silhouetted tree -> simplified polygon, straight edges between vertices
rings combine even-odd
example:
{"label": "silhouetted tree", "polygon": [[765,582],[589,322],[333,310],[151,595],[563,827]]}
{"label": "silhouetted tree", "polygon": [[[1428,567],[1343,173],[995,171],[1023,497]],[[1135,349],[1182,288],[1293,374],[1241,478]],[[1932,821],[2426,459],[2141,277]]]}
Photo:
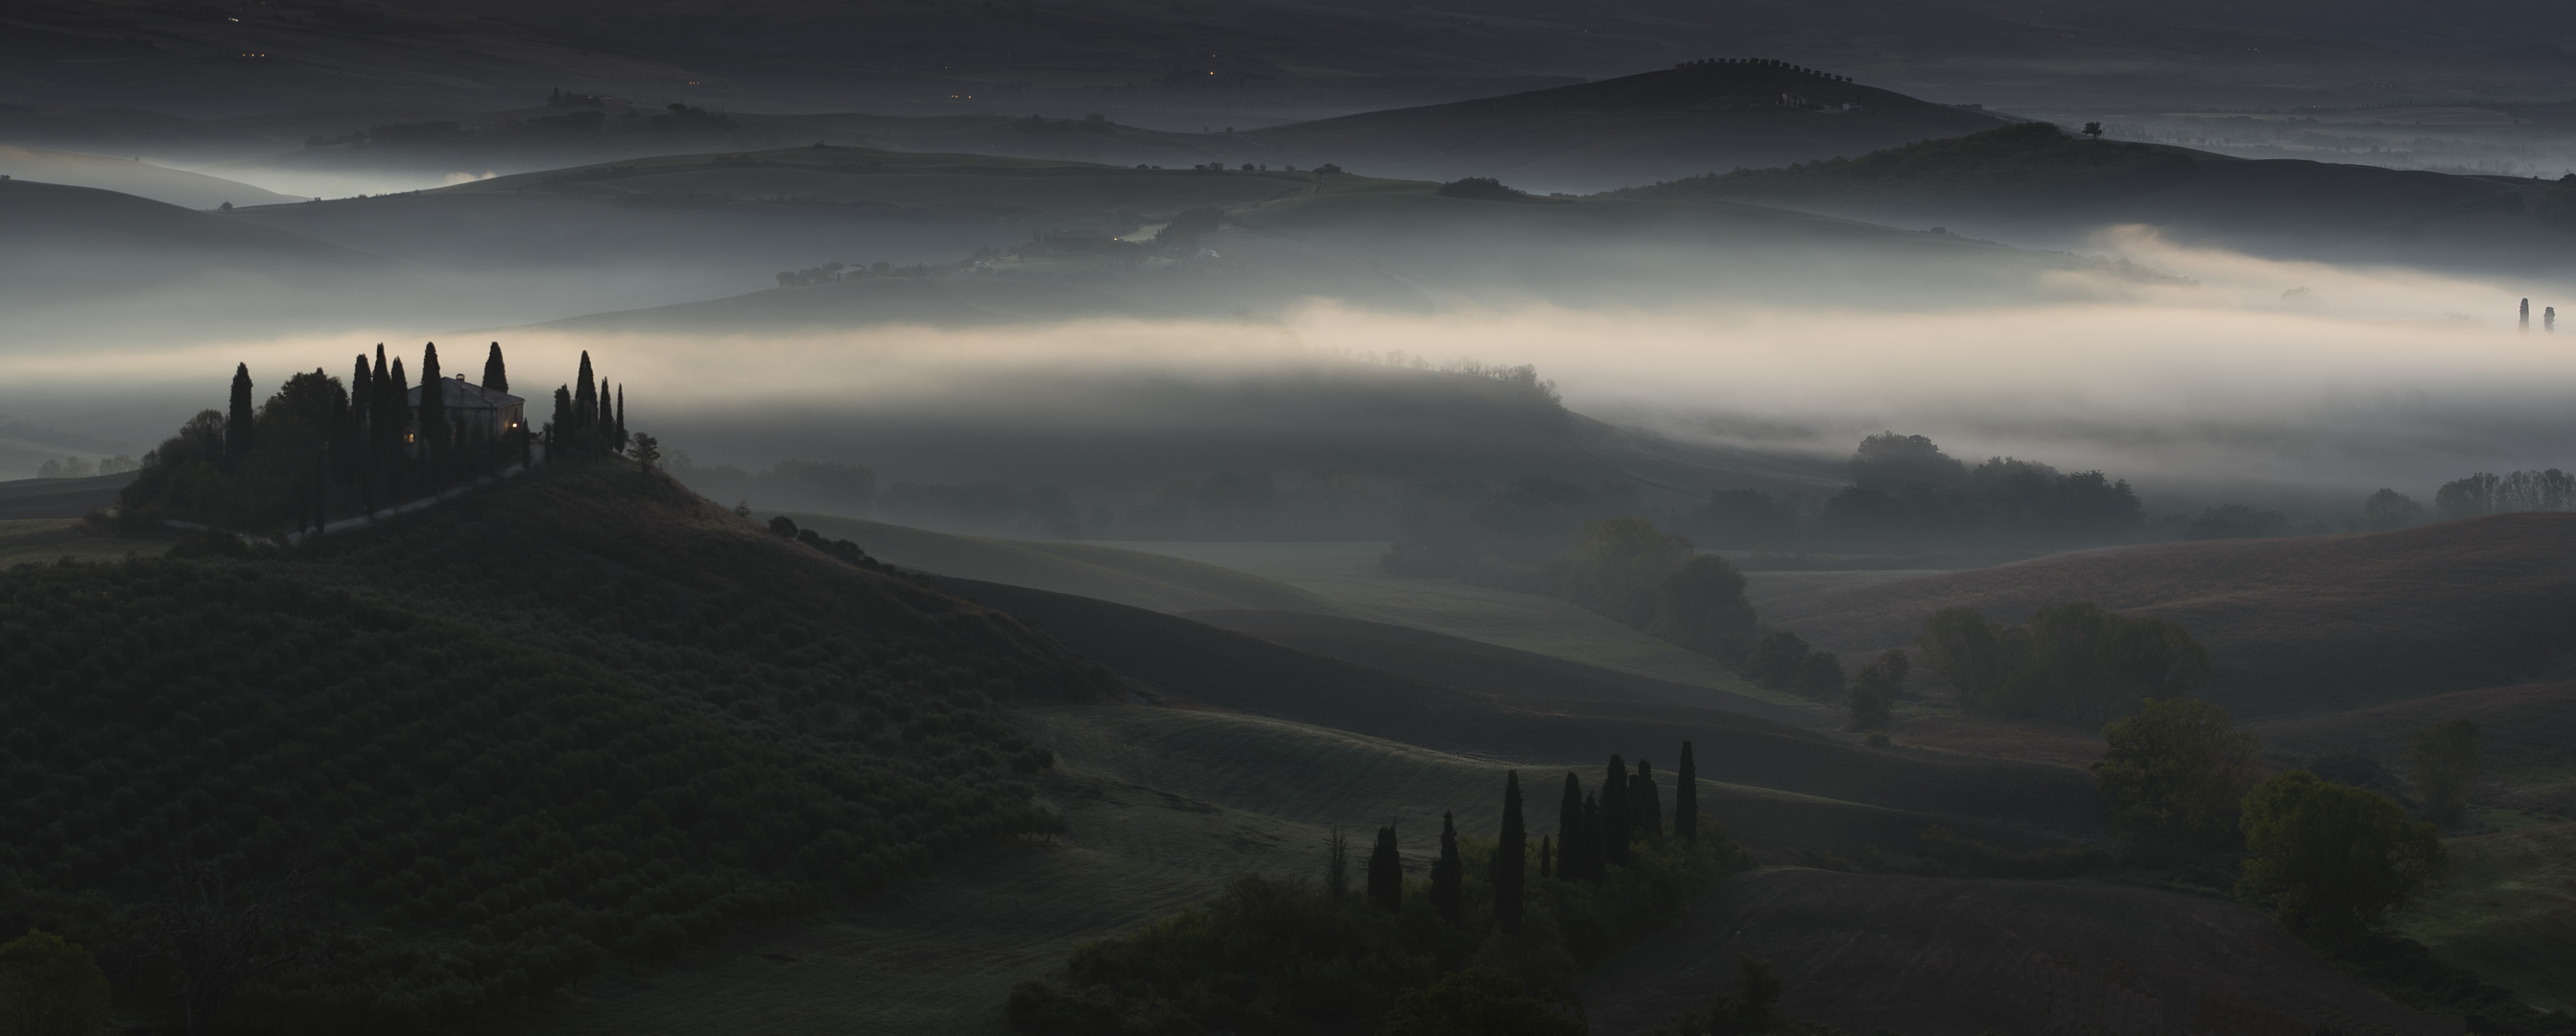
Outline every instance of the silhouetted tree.
{"label": "silhouetted tree", "polygon": [[572,422],[567,428],[577,440],[582,437],[579,433],[588,432],[596,420],[599,402],[590,358],[586,350],[581,353],[577,378],[573,389],[572,402]]}
{"label": "silhouetted tree", "polygon": [[1430,871],[1429,899],[1436,913],[1444,919],[1454,923],[1461,919],[1463,904],[1463,864],[1459,854],[1453,815],[1444,811],[1439,854]]}
{"label": "silhouetted tree", "polygon": [[1910,660],[1901,650],[1889,650],[1862,668],[1850,685],[1850,730],[1858,731],[1884,729],[1892,720],[1892,704],[1897,698],[1910,671]]}
{"label": "silhouetted tree", "polygon": [[2529,332],[2531,312],[2528,297],[2520,300],[2518,316],[2518,329],[2523,332]]}
{"label": "silhouetted tree", "polygon": [[2465,808],[2466,786],[2478,773],[2478,727],[2464,717],[2431,726],[2417,732],[2411,739],[2409,756],[2413,779],[2425,805],[2425,819],[2445,827],[2457,824]]}
{"label": "silhouetted tree", "polygon": [[1812,651],[1801,665],[1796,686],[1796,693],[1816,701],[1831,702],[1840,700],[1846,688],[1845,677],[1839,660],[1828,651]]}
{"label": "silhouetted tree", "polygon": [[1630,851],[1634,810],[1630,802],[1630,775],[1623,758],[1614,753],[1608,763],[1603,786],[1600,791],[1601,859],[1604,864],[1628,864],[1632,858]]}
{"label": "silhouetted tree", "polygon": [[2134,715],[2104,728],[2108,748],[2103,759],[2091,766],[2111,807],[2115,828],[2155,850],[2195,851],[2223,846],[2238,837],[2240,804],[2258,772],[2260,740],[2252,733],[2237,731],[2224,708],[2190,698],[2150,700]]}
{"label": "silhouetted tree", "polygon": [[650,474],[661,456],[657,439],[652,436],[638,433],[632,436],[632,443],[628,453],[638,462],[642,473]]}
{"label": "silhouetted tree", "polygon": [[453,443],[453,429],[448,421],[444,404],[444,380],[434,341],[425,345],[421,371],[421,401],[416,410],[423,454],[427,457],[426,468],[433,486],[444,482],[450,475],[449,467]]}
{"label": "silhouetted tree", "polygon": [[1502,820],[1490,877],[1495,897],[1495,915],[1498,928],[1506,934],[1518,934],[1522,917],[1527,853],[1522,794],[1515,770],[1507,773]]}
{"label": "silhouetted tree", "polygon": [[1581,876],[1589,879],[1600,880],[1606,877],[1606,868],[1610,861],[1604,835],[1604,819],[1598,796],[1587,793],[1583,806],[1579,841],[1583,851],[1582,859],[1583,865]]}
{"label": "silhouetted tree", "polygon": [[625,445],[618,425],[612,392],[603,378],[599,387],[599,409],[593,424],[607,452],[621,452]]}
{"label": "silhouetted tree", "polygon": [[1543,836],[1539,852],[1540,878],[1553,878],[1556,874],[1554,846],[1552,836]]}
{"label": "silhouetted tree", "polygon": [[1555,844],[1558,858],[1556,870],[1559,877],[1570,880],[1587,876],[1587,871],[1583,856],[1584,838],[1584,806],[1586,799],[1577,775],[1569,772],[1564,782]]}
{"label": "silhouetted tree", "polygon": [[1393,913],[1401,910],[1403,870],[1398,848],[1396,830],[1392,825],[1379,828],[1368,865],[1368,890],[1370,903],[1377,910]]}
{"label": "silhouetted tree", "polygon": [[629,435],[627,427],[622,385],[618,386],[616,393],[615,426],[618,436],[622,439]]}
{"label": "silhouetted tree", "polygon": [[1641,757],[1638,763],[1629,798],[1632,812],[1632,833],[1655,844],[1661,844],[1665,839],[1660,791],[1656,784],[1649,762]]}
{"label": "silhouetted tree", "polygon": [[491,342],[481,381],[482,387],[499,392],[507,392],[509,387],[503,354],[499,342]]}
{"label": "silhouetted tree", "polygon": [[1346,833],[1338,824],[1329,828],[1325,854],[1325,890],[1336,904],[1346,898],[1350,890],[1349,849]]}
{"label": "silhouetted tree", "polygon": [[1680,760],[1677,767],[1674,815],[1674,834],[1682,843],[1695,845],[1698,841],[1696,790],[1697,775],[1692,742],[1686,740],[1682,745]]}
{"label": "silhouetted tree", "polygon": [[392,418],[387,422],[385,442],[386,480],[389,494],[398,499],[412,484],[416,467],[409,449],[411,428],[415,417],[408,400],[409,386],[402,359],[396,355],[392,361],[389,376],[380,382],[379,390],[385,412]]}
{"label": "silhouetted tree", "polygon": [[559,386],[554,395],[552,416],[545,430],[547,438],[548,455],[550,462],[562,459],[563,451],[568,449],[568,440],[578,425],[575,418],[576,406],[571,390],[568,386]]}
{"label": "silhouetted tree", "polygon": [[229,408],[225,427],[224,450],[228,464],[237,464],[248,456],[253,447],[255,434],[255,412],[253,406],[253,384],[245,363],[239,363],[231,384]]}
{"label": "silhouetted tree", "polygon": [[2384,928],[2392,917],[2440,887],[2447,872],[2447,852],[2431,823],[2409,823],[2397,803],[2380,793],[2325,781],[2307,770],[2290,770],[2266,780],[2243,799],[2243,827],[2248,853],[2236,891],[2245,900],[2270,907],[2288,929],[2315,940],[2341,940]]}
{"label": "silhouetted tree", "polygon": [[88,950],[51,933],[30,929],[25,935],[0,945],[0,1031],[16,1036],[96,1036],[107,1031],[112,1011],[111,989],[107,977]]}
{"label": "silhouetted tree", "polygon": [[2409,527],[2421,522],[2423,507],[2407,495],[2384,487],[2367,498],[2362,506],[2362,524],[2367,531],[2388,531]]}
{"label": "silhouetted tree", "polygon": [[2092,140],[2097,141],[2104,135],[2104,129],[2099,121],[2086,122],[2081,132]]}

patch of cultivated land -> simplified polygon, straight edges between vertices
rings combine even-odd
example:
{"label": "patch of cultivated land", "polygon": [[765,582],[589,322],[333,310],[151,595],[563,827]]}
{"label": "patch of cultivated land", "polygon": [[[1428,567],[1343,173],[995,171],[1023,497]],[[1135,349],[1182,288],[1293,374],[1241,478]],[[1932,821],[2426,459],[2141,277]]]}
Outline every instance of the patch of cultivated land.
{"label": "patch of cultivated land", "polygon": [[1354,617],[1412,627],[1660,680],[1713,687],[1791,705],[1798,700],[1756,688],[1715,661],[1631,629],[1563,600],[1475,586],[1457,580],[1402,578],[1385,573],[1378,560],[1387,546],[1381,541],[1276,542],[1135,541],[1111,544],[1125,549],[1170,555],[1247,572],[1298,588],[1329,601]]}
{"label": "patch of cultivated land", "polygon": [[[1280,582],[1211,564],[1161,554],[1089,543],[1004,539],[936,532],[882,522],[790,511],[790,519],[828,539],[850,539],[881,560],[905,568],[970,579],[1032,587],[1170,613],[1228,609],[1249,609],[1337,614],[1336,606],[1315,595]],[[756,516],[765,522],[771,515],[764,511]]]}
{"label": "patch of cultivated land", "polygon": [[2448,962],[2477,972],[2484,980],[2507,987],[2541,1010],[2576,1009],[2576,824],[2558,824],[2447,840],[2453,873],[2442,894],[2403,920],[2403,934],[2426,944]]}
{"label": "patch of cultivated land", "polygon": [[1782,1012],[1858,1031],[1881,1029],[1925,1036],[1984,1033],[2205,1031],[2222,1012],[2278,1021],[2223,1031],[2282,1031],[2290,1018],[2337,1031],[2452,1036],[2459,1027],[2401,1007],[2319,961],[2265,916],[2231,901],[2101,883],[1968,880],[1776,869],[1733,878],[1676,924],[1608,963],[1582,987],[1594,1034],[1639,1034],[1681,1010],[1703,1007],[1712,993],[1731,987],[1739,953],[1772,960],[1787,985]]}
{"label": "patch of cultivated land", "polygon": [[[1025,708],[1020,713],[1032,738],[1060,753],[1057,769],[1043,781],[1043,796],[1066,817],[1067,833],[970,855],[932,876],[909,880],[862,905],[690,951],[669,967],[621,965],[521,1021],[523,1032],[556,1034],[849,1033],[999,1034],[1005,1031],[1002,1006],[1010,985],[1049,973],[1080,943],[1122,931],[1200,901],[1236,874],[1314,875],[1330,825],[1364,833],[1392,819],[1403,836],[1410,871],[1428,866],[1442,810],[1455,810],[1461,830],[1489,836],[1497,823],[1505,765],[1281,720],[1210,711],[1092,706]],[[1902,843],[1929,820],[1924,816],[1704,780],[1702,809],[1765,856]],[[1535,787],[1531,834],[1554,834],[1554,785],[1569,768],[1593,783],[1600,763],[1573,759],[1559,766],[1521,766],[1525,786]],[[1968,833],[2009,839],[2011,833],[1967,824]]]}
{"label": "patch of cultivated land", "polygon": [[2576,625],[2576,513],[2517,513],[2451,522],[2388,533],[2171,543],[2067,553],[1991,568],[1845,586],[1814,580],[1812,592],[1768,594],[1763,617],[1834,651],[1855,652],[1909,644],[1929,614],[1945,606],[1972,606],[1998,621],[2021,622],[2039,607],[2074,601],[2178,621],[2209,649],[2214,673],[2205,695],[2244,715],[2292,715],[2344,709],[2542,677],[2576,661],[2566,630]]}

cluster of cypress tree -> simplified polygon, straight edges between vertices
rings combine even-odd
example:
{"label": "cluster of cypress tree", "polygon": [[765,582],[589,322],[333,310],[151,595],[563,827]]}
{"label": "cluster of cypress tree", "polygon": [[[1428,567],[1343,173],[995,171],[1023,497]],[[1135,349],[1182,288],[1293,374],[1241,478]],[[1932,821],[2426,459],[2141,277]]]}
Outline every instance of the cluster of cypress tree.
{"label": "cluster of cypress tree", "polygon": [[[1661,844],[1666,840],[1659,790],[1648,760],[1640,759],[1632,772],[1617,753],[1609,759],[1600,792],[1586,794],[1576,773],[1566,774],[1560,806],[1558,830],[1551,846],[1542,843],[1542,875],[1567,880],[1603,880],[1609,866],[1632,864],[1637,842]],[[1696,769],[1692,743],[1684,741],[1677,775],[1671,837],[1689,845],[1697,843]],[[1547,859],[1552,847],[1555,860]]]}
{"label": "cluster of cypress tree", "polygon": [[[226,411],[204,410],[144,459],[143,471],[121,498],[125,515],[143,525],[178,517],[246,531],[318,527],[336,515],[370,512],[535,459],[527,428],[500,428],[449,411],[435,342],[425,346],[419,365],[421,399],[415,408],[408,397],[414,388],[402,356],[389,356],[380,342],[372,359],[361,353],[346,383],[318,369],[293,375],[265,403],[255,403],[255,384],[246,364],[236,364]],[[484,365],[482,387],[500,393],[509,389],[500,343],[493,342]]]}
{"label": "cluster of cypress tree", "polygon": [[623,403],[622,385],[612,389],[604,378],[595,378],[590,357],[585,350],[581,355],[576,383],[559,386],[554,395],[553,415],[544,432],[549,457],[597,457],[624,453],[629,440]]}

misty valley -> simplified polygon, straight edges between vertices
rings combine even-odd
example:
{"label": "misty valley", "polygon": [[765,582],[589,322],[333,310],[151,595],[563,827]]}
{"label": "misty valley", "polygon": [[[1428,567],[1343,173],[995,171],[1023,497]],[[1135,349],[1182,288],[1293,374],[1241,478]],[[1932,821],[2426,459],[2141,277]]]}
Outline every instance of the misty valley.
{"label": "misty valley", "polygon": [[949,1033],[955,1036],[2576,1036],[2576,325],[2576,13],[2518,3],[1709,3],[746,2],[25,0],[0,16],[0,1035]]}

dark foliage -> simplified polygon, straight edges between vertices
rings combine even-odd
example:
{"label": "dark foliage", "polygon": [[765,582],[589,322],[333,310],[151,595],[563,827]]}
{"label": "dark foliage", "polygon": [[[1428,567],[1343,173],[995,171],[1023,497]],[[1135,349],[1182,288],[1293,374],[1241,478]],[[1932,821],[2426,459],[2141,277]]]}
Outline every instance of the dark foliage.
{"label": "dark foliage", "polygon": [[2005,627],[1967,608],[1946,608],[1931,615],[1916,643],[1924,664],[1947,679],[1957,691],[1960,704],[1973,711],[2092,724],[2129,713],[2150,697],[2186,696],[2209,676],[2208,653],[2177,625],[2160,619],[2125,617],[2079,601],[2039,609],[2025,626]]}
{"label": "dark foliage", "polygon": [[2371,934],[2318,946],[2336,965],[2406,1005],[2438,1015],[2457,1016],[2467,1023],[2467,1032],[2500,1036],[2576,1036],[2576,1018],[2564,1010],[2538,1012],[2510,990],[2484,982],[2476,973],[2445,963],[2419,942],[2392,934]]}
{"label": "dark foliage", "polygon": [[1367,867],[1368,901],[1374,910],[1391,913],[1400,910],[1402,900],[1403,870],[1395,828],[1386,825],[1378,830]]}
{"label": "dark foliage", "polygon": [[[156,913],[174,871],[210,867],[245,889],[306,872],[315,904],[287,962],[244,980],[225,1023],[295,1031],[408,1031],[450,1026],[571,981],[609,954],[658,955],[748,921],[866,892],[973,842],[1051,827],[1026,777],[1052,758],[1015,733],[994,702],[1014,694],[1097,696],[1108,679],[973,607],[844,567],[803,561],[675,485],[622,471],[550,468],[516,485],[463,499],[396,528],[238,559],[16,569],[0,576],[0,643],[12,675],[0,688],[0,768],[14,791],[0,807],[0,923],[45,923],[143,975],[178,981]],[[127,998],[156,1010],[157,979]]]}
{"label": "dark foliage", "polygon": [[1444,197],[1478,200],[1510,201],[1526,197],[1526,193],[1510,187],[1491,177],[1468,177],[1444,183],[1437,189],[1437,194]]}

